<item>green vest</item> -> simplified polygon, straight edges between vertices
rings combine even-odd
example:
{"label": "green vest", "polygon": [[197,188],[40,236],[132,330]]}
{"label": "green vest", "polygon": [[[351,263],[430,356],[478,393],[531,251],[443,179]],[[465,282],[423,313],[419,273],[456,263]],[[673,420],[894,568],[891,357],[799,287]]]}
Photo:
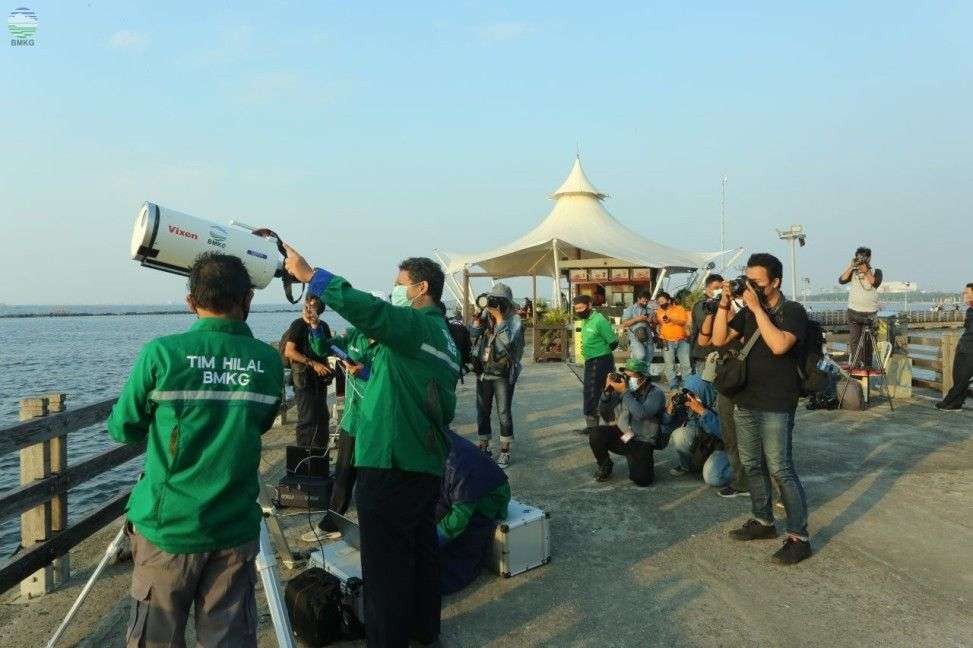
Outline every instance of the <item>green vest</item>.
{"label": "green vest", "polygon": [[240,545],[258,538],[261,510],[257,503],[262,433],[269,429],[278,412],[283,388],[283,371],[279,353],[269,345],[255,339],[246,323],[220,318],[203,318],[194,323],[188,332],[155,339],[143,347],[128,380],[106,423],[112,439],[124,443],[146,442],[144,475],[135,486],[127,504],[127,518],[143,536],[160,549],[173,554],[208,552]]}
{"label": "green vest", "polygon": [[601,313],[593,311],[587,319],[583,320],[581,332],[582,338],[582,352],[585,360],[591,359],[611,354],[613,350],[612,345],[617,343],[617,337],[611,324]]}

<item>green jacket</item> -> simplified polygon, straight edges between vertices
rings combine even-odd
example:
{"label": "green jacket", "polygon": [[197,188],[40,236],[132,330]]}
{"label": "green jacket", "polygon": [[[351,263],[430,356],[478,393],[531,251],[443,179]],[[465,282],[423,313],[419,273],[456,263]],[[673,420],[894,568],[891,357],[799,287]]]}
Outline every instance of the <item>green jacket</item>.
{"label": "green jacket", "polygon": [[[343,350],[353,362],[358,363],[370,368],[377,346],[358,330],[352,327],[342,334],[331,339],[329,343]],[[346,380],[346,385],[344,403],[344,411],[339,427],[349,436],[355,437],[362,398],[370,380],[362,380],[348,373]]]}
{"label": "green jacket", "polygon": [[440,535],[449,540],[453,540],[465,531],[474,514],[478,513],[491,520],[502,520],[506,517],[511,496],[510,484],[505,482],[476,501],[472,502],[458,502],[453,504],[445,515],[437,524],[437,530]]}
{"label": "green jacket", "polygon": [[158,338],[145,345],[107,422],[110,437],[125,444],[146,441],[143,477],[136,483],[127,505],[127,518],[145,538],[161,549],[172,554],[208,552],[240,545],[258,538],[261,510],[258,504],[261,436],[271,425],[278,412],[283,386],[283,371],[279,353],[269,345],[255,339],[246,323],[219,318],[203,318],[194,323],[188,332]]}
{"label": "green jacket", "polygon": [[392,468],[441,476],[450,445],[445,432],[455,413],[455,387],[460,373],[460,358],[443,316],[436,307],[421,308],[398,307],[352,287],[346,280],[318,268],[308,287],[309,294],[318,295],[334,310],[365,336],[376,341],[368,386],[364,392],[357,422],[355,454],[355,466],[365,468]]}
{"label": "green jacket", "polygon": [[587,319],[583,320],[582,329],[582,354],[586,360],[606,355],[611,354],[617,342],[617,338],[613,326],[601,313],[594,310]]}

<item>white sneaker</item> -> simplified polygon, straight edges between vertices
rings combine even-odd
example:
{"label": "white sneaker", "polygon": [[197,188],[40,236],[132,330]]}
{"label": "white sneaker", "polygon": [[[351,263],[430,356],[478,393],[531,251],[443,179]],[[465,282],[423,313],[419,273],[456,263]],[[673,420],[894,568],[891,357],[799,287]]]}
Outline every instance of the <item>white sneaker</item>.
{"label": "white sneaker", "polygon": [[505,469],[509,466],[510,460],[510,451],[500,451],[498,457],[497,461],[497,465],[503,469]]}
{"label": "white sneaker", "polygon": [[315,527],[315,528],[304,533],[300,536],[300,540],[307,543],[315,543],[324,542],[341,539],[341,531],[326,532]]}

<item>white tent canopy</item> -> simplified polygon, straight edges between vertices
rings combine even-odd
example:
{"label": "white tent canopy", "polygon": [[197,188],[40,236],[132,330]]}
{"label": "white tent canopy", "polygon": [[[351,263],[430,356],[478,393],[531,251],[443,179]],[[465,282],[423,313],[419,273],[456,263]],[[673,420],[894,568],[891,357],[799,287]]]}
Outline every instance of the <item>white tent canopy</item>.
{"label": "white tent canopy", "polygon": [[614,218],[605,208],[601,201],[608,196],[594,187],[585,175],[577,157],[567,179],[551,196],[555,203],[549,215],[532,230],[515,241],[492,250],[471,254],[450,254],[446,272],[452,275],[478,265],[486,273],[494,277],[539,276],[558,276],[560,263],[588,259],[618,260],[635,266],[682,271],[701,269],[722,253],[706,253],[683,251],[654,242],[633,231]]}

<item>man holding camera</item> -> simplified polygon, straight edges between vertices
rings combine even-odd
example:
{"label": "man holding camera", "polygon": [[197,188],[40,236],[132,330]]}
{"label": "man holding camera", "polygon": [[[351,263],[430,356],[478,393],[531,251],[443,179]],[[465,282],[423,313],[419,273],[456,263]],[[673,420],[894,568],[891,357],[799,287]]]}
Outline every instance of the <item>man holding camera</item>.
{"label": "man holding camera", "polygon": [[622,316],[622,325],[627,331],[629,342],[630,357],[637,360],[644,360],[648,363],[652,362],[653,336],[652,328],[653,312],[649,305],[651,298],[651,291],[644,289],[638,296],[635,302],[624,309]]}
{"label": "man holding camera", "polygon": [[198,645],[256,647],[255,562],[262,514],[258,501],[261,437],[277,416],[283,387],[283,369],[278,351],[254,337],[245,322],[253,295],[249,274],[239,258],[206,252],[190,267],[188,305],[198,318],[188,332],[155,339],[142,348],[128,380],[107,422],[108,432],[119,443],[146,443],[144,474],[133,489],[127,507],[127,530],[131,541],[134,565],[131,594],[135,601],[126,641],[131,648],[182,645],[190,608],[195,605],[195,626]]}
{"label": "man holding camera", "polygon": [[942,401],[936,403],[936,407],[941,410],[961,410],[969,391],[971,379],[973,379],[973,283],[967,283],[963,292],[963,300],[968,306],[965,316],[964,325],[964,332],[960,338],[956,350],[952,370],[953,385]]}
{"label": "man holding camera", "polygon": [[664,370],[670,389],[675,389],[679,384],[675,366],[677,358],[679,363],[679,375],[683,381],[693,372],[690,365],[690,346],[686,326],[689,319],[689,314],[686,309],[676,302],[669,293],[662,291],[657,296],[657,302],[659,306],[655,313],[659,337],[662,341],[663,347]]}
{"label": "man holding camera", "polygon": [[726,454],[723,450],[720,418],[714,407],[716,392],[711,382],[715,372],[715,362],[709,365],[710,369],[700,374],[694,374],[685,381],[683,390],[672,393],[666,406],[662,427],[670,436],[670,443],[677,456],[676,466],[670,470],[670,474],[677,477],[692,473],[700,474],[706,484],[720,488],[729,483],[732,476],[732,470]]}
{"label": "man holding camera", "polygon": [[477,416],[479,447],[486,454],[490,454],[490,442],[492,437],[491,420],[494,400],[496,400],[500,427],[500,447],[497,462],[502,469],[509,465],[511,446],[513,438],[512,401],[514,389],[522,368],[521,362],[524,346],[524,334],[521,320],[514,307],[511,288],[502,283],[497,283],[491,288],[480,316],[472,323],[471,334],[475,350],[474,365],[477,376]]}
{"label": "man holding camera", "polygon": [[[745,382],[735,395],[736,409],[735,418],[740,457],[748,476],[753,517],[740,528],[729,532],[732,538],[743,541],[777,538],[778,533],[774,523],[770,483],[771,477],[779,488],[786,513],[787,538],[782,548],[774,554],[773,561],[782,564],[794,564],[809,557],[811,550],[808,533],[806,496],[792,459],[792,439],[796,408],[801,389],[801,381],[798,371],[798,345],[805,335],[808,321],[806,312],[801,304],[784,299],[780,289],[782,278],[782,265],[779,259],[767,253],[756,253],[747,262],[745,285],[725,282],[713,327],[712,344],[723,347],[737,339],[753,343],[746,359]],[[730,320],[731,298],[741,289],[745,307]]]}
{"label": "man holding camera", "polygon": [[704,296],[693,305],[691,312],[691,331],[690,335],[691,355],[694,374],[702,375],[708,355],[717,349],[711,344],[703,345],[699,343],[700,335],[707,315],[714,315],[724,280],[720,274],[711,274],[705,279],[704,290]]}
{"label": "man holding camera", "polygon": [[638,486],[650,486],[654,481],[653,449],[659,444],[661,417],[665,401],[662,391],[655,387],[649,378],[648,364],[643,360],[630,358],[619,373],[612,372],[608,375],[599,405],[603,418],[613,424],[589,428],[589,444],[597,463],[597,468],[594,477],[597,482],[606,481],[610,478],[614,465],[610,458],[609,452],[625,456],[628,463],[630,480]]}
{"label": "man holding camera", "polygon": [[848,349],[848,357],[849,365],[852,369],[869,368],[872,362],[873,352],[869,336],[864,332],[873,325],[879,308],[878,289],[882,282],[882,270],[871,268],[871,250],[866,247],[858,247],[850,264],[839,277],[839,284],[849,286],[848,315],[850,330]]}
{"label": "man holding camera", "polygon": [[600,396],[607,377],[613,366],[613,353],[618,343],[613,327],[601,313],[593,310],[591,297],[587,295],[578,295],[573,300],[573,308],[575,316],[583,321],[581,328],[582,344],[582,353],[585,360],[583,387],[583,408],[586,424],[580,433],[587,433],[590,428],[596,427],[599,423],[598,405]]}
{"label": "man holding camera", "polygon": [[435,512],[445,460],[449,450],[448,426],[455,414],[455,389],[460,373],[460,357],[439,306],[445,279],[440,266],[428,258],[408,258],[400,264],[390,304],[370,294],[354,289],[346,280],[322,269],[313,269],[295,249],[287,247],[286,269],[297,281],[307,283],[310,294],[323,296],[331,308],[367,337],[377,341],[367,388],[362,397],[355,440],[356,500],[360,528],[365,612],[364,622],[368,646],[405,647],[410,640],[425,644],[436,642],[439,634],[441,601]]}
{"label": "man holding camera", "polygon": [[331,337],[330,327],[320,319],[326,305],[316,296],[308,295],[305,300],[301,317],[293,321],[285,334],[283,355],[290,365],[298,419],[296,426],[296,445],[303,447],[325,447],[327,442],[330,415],[327,400],[327,389],[333,378],[333,373],[327,363],[328,350],[324,346]]}

